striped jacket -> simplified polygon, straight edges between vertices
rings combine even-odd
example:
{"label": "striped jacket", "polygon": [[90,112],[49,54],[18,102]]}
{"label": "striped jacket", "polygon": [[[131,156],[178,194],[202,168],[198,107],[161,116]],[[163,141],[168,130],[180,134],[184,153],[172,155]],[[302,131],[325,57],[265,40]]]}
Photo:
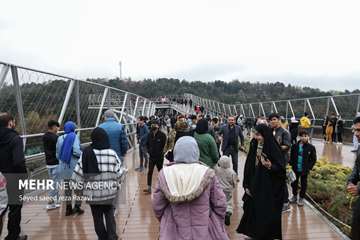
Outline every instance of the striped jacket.
{"label": "striped jacket", "polygon": [[83,195],[87,202],[92,203],[109,202],[106,200],[113,200],[117,195],[119,188],[120,179],[126,170],[122,167],[122,163],[114,150],[110,149],[98,150],[94,149],[95,154],[97,158],[100,174],[94,175],[85,176],[83,172],[82,162],[82,158],[81,156],[74,170],[72,177],[72,181],[73,187],[79,190],[83,190]]}

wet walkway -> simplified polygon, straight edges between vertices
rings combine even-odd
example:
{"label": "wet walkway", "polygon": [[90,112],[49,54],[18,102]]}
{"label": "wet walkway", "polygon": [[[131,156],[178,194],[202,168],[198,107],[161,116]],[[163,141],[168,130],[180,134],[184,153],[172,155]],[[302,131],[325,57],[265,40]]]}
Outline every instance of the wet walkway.
{"label": "wet walkway", "polygon": [[327,144],[320,140],[313,140],[312,143],[316,147],[318,158],[322,157],[326,157],[329,161],[330,162],[334,163],[338,163],[351,168],[355,165],[354,164],[356,157],[356,153],[350,151],[354,149],[352,145],[345,144],[341,145],[333,143],[327,143]]}
{"label": "wet walkway", "polygon": [[[138,152],[135,151],[128,154],[126,160],[129,170],[126,192],[126,200],[119,205],[119,213],[117,217],[117,225],[118,233],[121,239],[137,240],[158,239],[159,228],[159,224],[153,213],[151,206],[151,196],[142,194],[142,190],[146,185],[146,173],[139,174],[133,171],[134,162],[138,162]],[[23,213],[22,226],[23,232],[29,235],[29,240],[96,240],[97,238],[94,231],[92,217],[88,205],[84,204],[85,210],[85,214],[81,216],[64,217],[64,207],[58,210],[46,211],[43,205],[32,203],[24,205]],[[310,239],[315,240],[320,239],[329,240],[341,239],[339,235],[323,220],[308,207],[299,208],[294,206],[291,212],[283,215],[283,231],[284,239]],[[234,214],[232,217],[232,223],[228,230],[231,239],[244,239],[234,232],[240,220],[242,213],[242,203],[241,198],[243,193],[240,181],[234,196]],[[244,155],[239,160],[239,167],[243,169],[244,161]],[[6,225],[4,225],[4,232],[6,232]],[[156,176],[154,174],[154,181]]]}

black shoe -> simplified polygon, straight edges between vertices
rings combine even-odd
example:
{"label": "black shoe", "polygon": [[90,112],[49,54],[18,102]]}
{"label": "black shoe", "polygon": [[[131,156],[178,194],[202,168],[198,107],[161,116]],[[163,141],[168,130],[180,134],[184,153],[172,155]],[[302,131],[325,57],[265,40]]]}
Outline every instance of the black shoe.
{"label": "black shoe", "polygon": [[66,208],[65,216],[70,216],[74,214],[74,212],[71,205],[67,205]]}
{"label": "black shoe", "polygon": [[230,223],[231,213],[226,213],[225,220],[225,225],[228,226],[232,223]]}
{"label": "black shoe", "polygon": [[80,215],[84,214],[84,210],[83,210],[79,207],[75,207],[73,210],[74,214],[76,214]]}

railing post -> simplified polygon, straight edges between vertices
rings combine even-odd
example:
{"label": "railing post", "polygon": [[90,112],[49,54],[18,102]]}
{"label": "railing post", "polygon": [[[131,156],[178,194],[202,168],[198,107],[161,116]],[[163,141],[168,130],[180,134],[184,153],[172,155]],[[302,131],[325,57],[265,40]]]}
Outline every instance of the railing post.
{"label": "railing post", "polygon": [[147,100],[145,98],[144,101],[142,111],[142,115],[143,117],[145,113],[145,109]]}
{"label": "railing post", "polygon": [[241,104],[241,109],[243,113],[244,117],[246,117],[246,116],[243,104]]}
{"label": "railing post", "polygon": [[248,105],[250,106],[250,109],[254,119],[256,118],[253,108],[252,104]]}
{"label": "railing post", "polygon": [[81,128],[81,118],[80,101],[80,82],[78,81],[76,81],[75,90],[75,104],[76,108],[77,122],[77,127],[80,128]]}
{"label": "railing post", "polygon": [[134,118],[136,118],[136,112],[138,104],[139,98],[139,96],[137,96],[134,109],[133,114]]}
{"label": "railing post", "polygon": [[328,98],[327,101],[327,106],[325,115],[327,115],[325,117],[329,115],[330,105],[330,98]]}
{"label": "railing post", "polygon": [[285,117],[287,121],[288,118],[288,112],[289,108],[288,101],[286,103],[286,116]]}
{"label": "railing post", "polygon": [[236,105],[233,105],[234,109],[236,115],[238,115],[238,111],[237,110]]}
{"label": "railing post", "polygon": [[149,102],[149,105],[147,109],[147,116],[149,119],[150,115],[150,110],[152,103],[153,102]]}
{"label": "railing post", "polygon": [[99,110],[95,126],[97,127],[99,124],[101,118],[102,112],[105,102],[108,92],[108,88],[105,88],[103,94],[101,102],[99,109]]}
{"label": "railing post", "polygon": [[7,65],[3,65],[3,66],[0,73],[0,89],[2,88],[5,83],[5,80],[10,67]]}
{"label": "railing post", "polygon": [[[18,71],[17,67],[13,66],[11,66],[11,72],[14,86],[16,94],[16,100],[19,117],[20,124],[22,132],[22,135],[26,135],[26,125],[23,107],[23,103],[22,98],[20,86],[18,75]],[[26,138],[27,137],[23,138],[24,148],[25,151],[26,142]]]}
{"label": "railing post", "polygon": [[306,99],[306,101],[309,107],[311,113],[315,122],[316,118],[311,105],[309,99]]}
{"label": "railing post", "polygon": [[336,105],[333,97],[330,97],[330,99],[332,103],[334,108],[337,115],[339,115],[339,113]]}
{"label": "railing post", "polygon": [[357,115],[358,111],[359,113],[360,107],[360,95],[358,95],[358,100],[357,104],[356,111],[355,115]]}
{"label": "railing post", "polygon": [[221,103],[217,102],[219,114],[221,114],[221,109],[220,104]]}
{"label": "railing post", "polygon": [[278,110],[274,101],[272,102],[273,104],[273,108],[274,106],[275,113],[278,113]]}
{"label": "railing post", "polygon": [[262,103],[260,103],[260,106],[264,117],[266,117],[266,114]]}
{"label": "railing post", "polygon": [[128,93],[126,92],[124,97],[123,104],[121,110],[119,121],[121,123],[124,113],[125,109],[126,101],[127,101]]}
{"label": "railing post", "polygon": [[72,79],[71,81],[70,79],[70,83],[69,86],[67,90],[66,96],[62,107],[58,121],[61,125],[62,124],[69,101],[71,97],[72,92],[74,88],[75,82],[76,81]]}
{"label": "railing post", "polygon": [[291,103],[288,99],[288,104],[290,108],[291,112],[294,118],[295,116],[295,114]]}

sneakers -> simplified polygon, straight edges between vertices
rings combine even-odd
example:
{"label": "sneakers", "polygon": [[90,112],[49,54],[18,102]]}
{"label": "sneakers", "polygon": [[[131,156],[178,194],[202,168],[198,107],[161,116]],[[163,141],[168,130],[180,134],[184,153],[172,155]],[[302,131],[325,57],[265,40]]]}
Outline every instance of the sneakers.
{"label": "sneakers", "polygon": [[52,210],[60,207],[61,206],[60,203],[52,201],[49,201],[46,207],[46,210]]}
{"label": "sneakers", "polygon": [[144,169],[145,168],[141,166],[137,168],[135,168],[135,171],[142,172]]}
{"label": "sneakers", "polygon": [[298,197],[294,196],[290,199],[289,200],[290,204],[296,204],[297,202],[297,198]]}
{"label": "sneakers", "polygon": [[53,210],[58,208],[61,206],[59,204],[51,203],[52,204],[48,204],[47,203],[46,210]]}
{"label": "sneakers", "polygon": [[303,205],[304,207],[304,199],[303,198],[299,198],[298,203],[297,201],[298,206],[302,207]]}
{"label": "sneakers", "polygon": [[84,210],[79,207],[80,206],[75,206],[73,210],[73,214],[77,214],[80,215],[84,214]]}
{"label": "sneakers", "polygon": [[85,211],[78,206],[76,206],[72,209],[71,205],[67,205],[66,207],[66,211],[65,216],[70,216],[75,214],[82,215],[84,212]]}
{"label": "sneakers", "polygon": [[290,205],[289,203],[284,203],[282,211],[283,213],[288,212],[291,210]]}
{"label": "sneakers", "polygon": [[232,214],[228,212],[227,211],[225,218],[225,225],[228,226],[232,223],[230,223],[231,216]]}

